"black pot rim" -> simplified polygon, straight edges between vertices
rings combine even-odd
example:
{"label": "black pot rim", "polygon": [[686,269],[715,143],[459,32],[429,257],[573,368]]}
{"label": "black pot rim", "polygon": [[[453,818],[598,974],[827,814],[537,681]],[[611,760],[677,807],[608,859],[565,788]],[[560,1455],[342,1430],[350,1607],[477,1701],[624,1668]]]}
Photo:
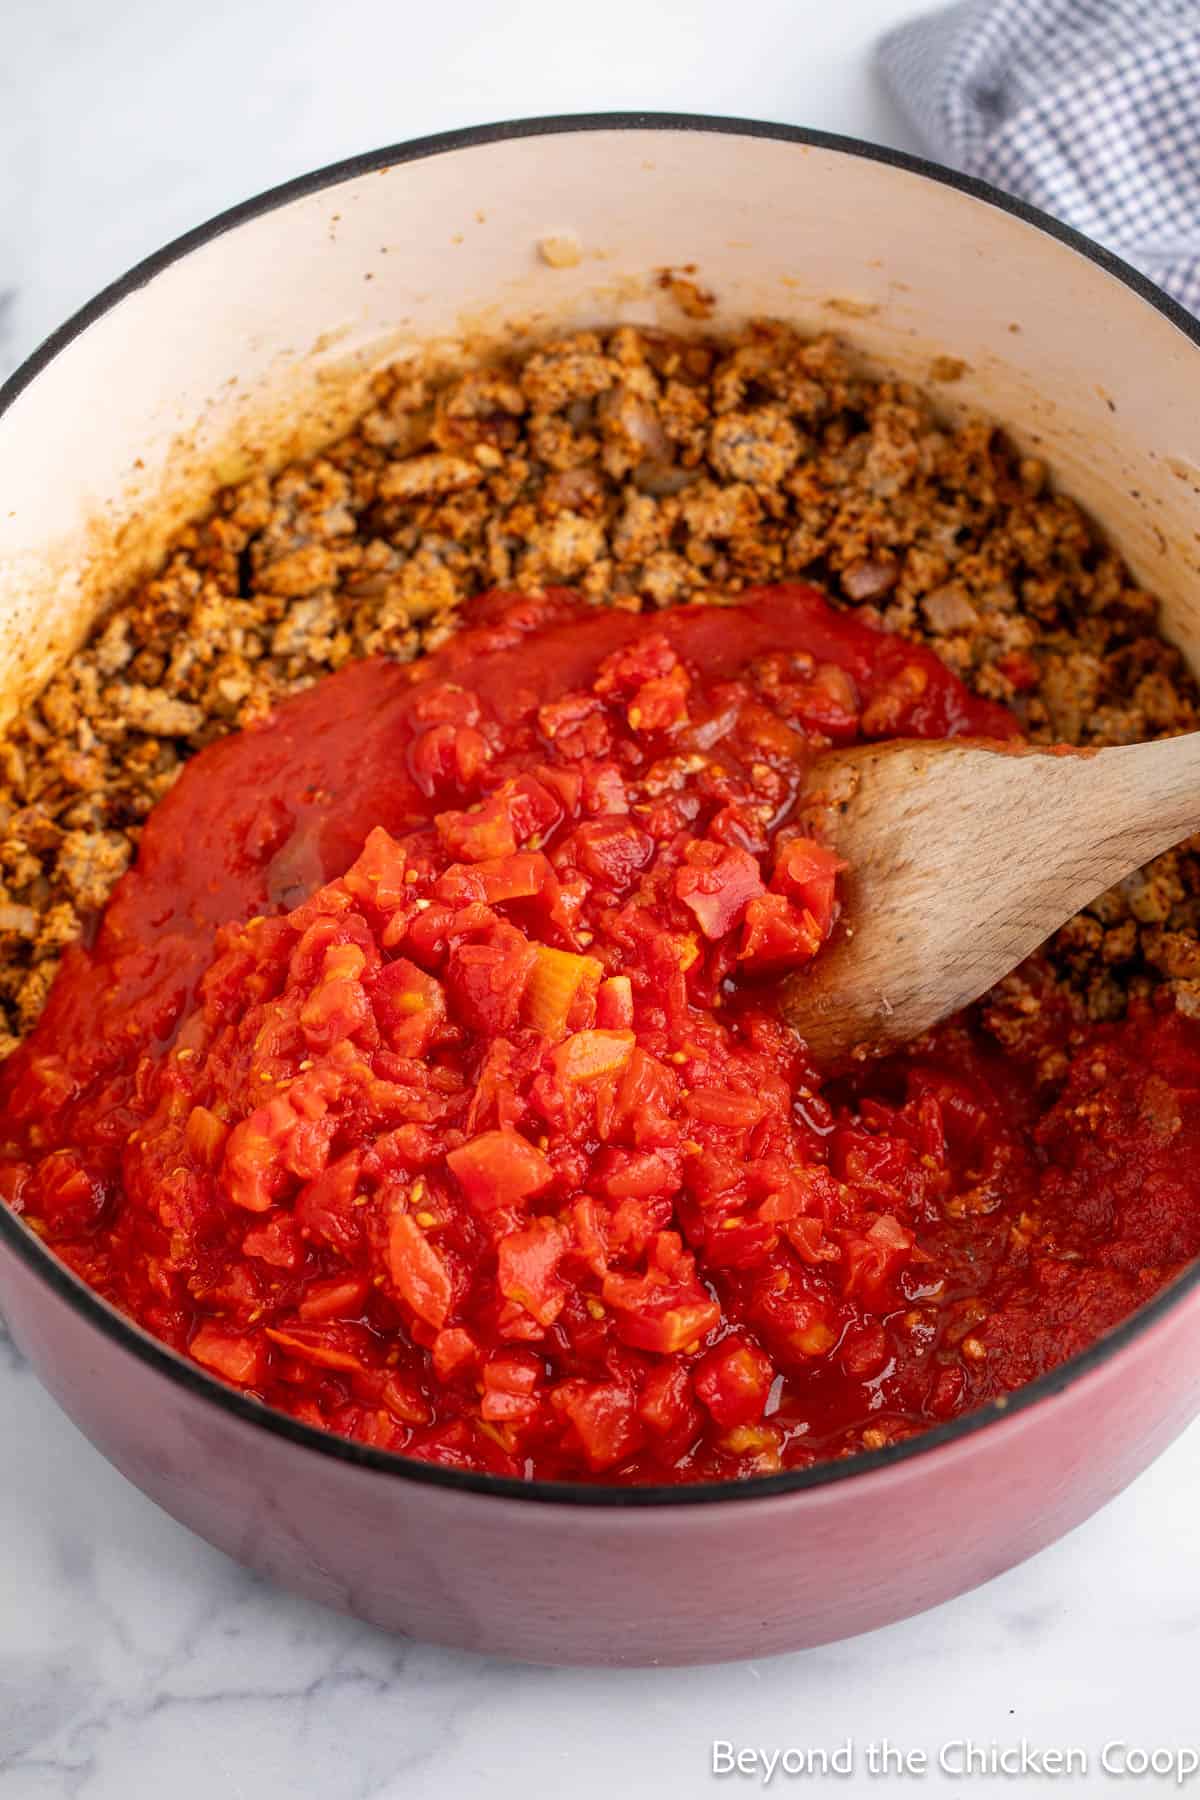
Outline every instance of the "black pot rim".
{"label": "black pot rim", "polygon": [[[575,1482],[525,1481],[452,1469],[378,1449],[310,1427],[219,1382],[125,1317],[67,1269],[7,1206],[0,1204],[0,1242],[100,1333],[178,1385],[219,1409],[309,1451],[389,1477],[470,1493],[528,1501],[612,1509],[740,1503],[788,1495],[879,1472],[950,1446],[1057,1396],[1144,1334],[1200,1285],[1200,1258],[1128,1318],[1080,1353],[1032,1382],[956,1420],[928,1429],[899,1444],[772,1476],[680,1486],[652,1485],[631,1487]],[[466,127],[366,152],[293,179],[228,209],[149,256],[99,293],[46,339],[0,387],[0,417],[70,343],[106,313],[187,255],[241,225],[304,197],[389,167],[515,139],[595,131],[631,130],[702,133],[769,139],[838,153],[900,169],[956,190],[1022,220],[1098,265],[1200,346],[1200,322],[1143,274],[1063,222],[982,180],[955,172],[930,160],[849,136],[754,120],[686,113],[617,112],[537,117]]]}

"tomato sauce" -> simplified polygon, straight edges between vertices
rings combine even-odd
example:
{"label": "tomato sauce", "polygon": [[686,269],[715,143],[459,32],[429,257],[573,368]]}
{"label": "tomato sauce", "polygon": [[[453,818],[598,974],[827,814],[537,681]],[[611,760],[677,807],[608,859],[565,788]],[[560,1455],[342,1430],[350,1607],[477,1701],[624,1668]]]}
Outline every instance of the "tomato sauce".
{"label": "tomato sauce", "polygon": [[1088,1027],[1047,1003],[1021,1043],[1002,1049],[967,1015],[890,1061],[823,1083],[773,1002],[777,979],[815,957],[838,920],[839,859],[804,827],[804,771],[821,748],[875,737],[1017,734],[1009,713],[972,696],[932,654],[833,611],[815,590],[795,585],[753,591],[736,605],[643,615],[591,609],[569,594],[485,596],[442,650],[413,664],[355,663],[197,756],[159,807],[92,940],[69,952],[37,1031],[0,1072],[0,1193],[81,1277],[156,1335],[224,1380],[312,1425],[439,1464],[525,1477],[678,1483],[772,1472],[898,1440],[1020,1385],[1085,1346],[1200,1252],[1200,1031],[1146,1006],[1119,1026]]}

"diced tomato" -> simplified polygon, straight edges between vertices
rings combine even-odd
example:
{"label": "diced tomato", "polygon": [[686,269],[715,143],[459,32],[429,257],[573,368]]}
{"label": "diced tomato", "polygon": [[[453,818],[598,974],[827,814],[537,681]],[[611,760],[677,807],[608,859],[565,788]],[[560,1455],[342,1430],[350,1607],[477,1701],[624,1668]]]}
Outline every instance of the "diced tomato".
{"label": "diced tomato", "polygon": [[278,1142],[289,1119],[289,1110],[284,1102],[278,1101],[257,1111],[235,1128],[228,1143],[223,1164],[226,1188],[231,1202],[250,1212],[268,1212],[286,1186],[286,1171],[279,1165]]}
{"label": "diced tomato", "polygon": [[538,1359],[519,1349],[491,1355],[481,1369],[483,1388],[481,1411],[483,1419],[494,1422],[523,1422],[536,1418],[539,1408],[537,1390],[543,1379],[543,1368]]}
{"label": "diced tomato", "polygon": [[491,906],[538,895],[554,882],[553,868],[542,853],[526,851],[482,861],[452,864],[434,885],[434,892],[438,897],[460,905],[476,900]]}
{"label": "diced tomato", "polygon": [[298,1268],[303,1256],[297,1219],[292,1215],[281,1211],[245,1233],[242,1239],[242,1251],[246,1256],[259,1259],[274,1267],[290,1270]]}
{"label": "diced tomato", "polygon": [[343,1043],[334,1047],[335,1052],[310,1068],[303,1068],[283,1093],[252,1112],[231,1131],[222,1166],[222,1180],[231,1201],[251,1212],[268,1211],[278,1196],[297,1182],[312,1179],[326,1167],[337,1121],[330,1110],[340,1101],[362,1067],[351,1048]]}
{"label": "diced tomato", "polygon": [[669,1275],[678,1275],[680,1280],[690,1280],[694,1272],[695,1260],[690,1253],[684,1251],[682,1236],[678,1231],[663,1229],[657,1232],[650,1257],[650,1269],[661,1271]]}
{"label": "diced tomato", "polygon": [[770,1221],[793,1221],[802,1216],[809,1216],[821,1220],[830,1217],[838,1205],[840,1197],[839,1183],[827,1169],[820,1165],[794,1168],[788,1174],[786,1183],[779,1189],[769,1194],[759,1207],[759,1216]]}
{"label": "diced tomato", "polygon": [[943,1366],[937,1369],[931,1382],[925,1406],[928,1415],[939,1420],[953,1417],[962,1408],[967,1392],[967,1378],[962,1365],[957,1363]]}
{"label": "diced tomato", "polygon": [[473,1206],[485,1211],[498,1207],[518,1205],[546,1189],[553,1179],[553,1169],[546,1155],[518,1133],[508,1128],[484,1132],[459,1148],[448,1153],[447,1162]]}
{"label": "diced tomato", "polygon": [[628,708],[627,716],[630,727],[636,732],[664,731],[686,722],[688,698],[691,686],[690,677],[680,664],[674,668],[643,683],[636,691]]}
{"label": "diced tomato", "polygon": [[405,957],[398,957],[383,968],[371,987],[370,997],[375,1017],[387,1044],[400,1055],[420,1057],[442,1033],[447,1017],[445,990],[439,981]]}
{"label": "diced tomato", "polygon": [[602,756],[609,749],[611,741],[609,722],[602,700],[593,695],[580,693],[568,695],[559,700],[546,703],[538,711],[538,726],[543,735],[552,741],[559,754],[574,758]]}
{"label": "diced tomato", "polygon": [[653,838],[627,817],[607,817],[584,821],[566,838],[560,854],[564,861],[569,859],[591,879],[619,893],[625,891],[652,858],[655,846]]}
{"label": "diced tomato", "polygon": [[848,1296],[861,1296],[872,1308],[886,1307],[890,1299],[894,1299],[894,1279],[899,1268],[908,1261],[915,1243],[915,1235],[890,1214],[881,1214],[864,1233],[844,1233],[841,1238],[844,1293]]}
{"label": "diced tomato", "polygon": [[627,1066],[634,1052],[636,1040],[633,1032],[592,1029],[573,1033],[554,1052],[554,1064],[560,1080],[568,1084],[588,1082],[599,1077],[615,1075]]}
{"label": "diced tomato", "polygon": [[225,1330],[213,1323],[205,1321],[193,1333],[188,1349],[193,1358],[228,1382],[241,1387],[256,1387],[263,1379],[265,1360],[264,1346],[260,1337]]}
{"label": "diced tomato", "polygon": [[763,1099],[755,1094],[714,1087],[694,1089],[688,1096],[685,1105],[688,1116],[695,1121],[732,1130],[742,1130],[757,1124],[762,1118],[766,1109]]}
{"label": "diced tomato", "polygon": [[702,1358],[694,1373],[694,1391],[721,1427],[728,1428],[742,1424],[756,1424],[762,1417],[775,1373],[772,1363],[760,1348],[746,1340],[734,1337],[725,1340]]}
{"label": "diced tomato", "polygon": [[613,1148],[604,1152],[596,1159],[595,1172],[600,1188],[611,1199],[660,1197],[676,1193],[681,1185],[680,1159],[678,1153],[662,1149],[635,1149]]}
{"label": "diced tomato", "polygon": [[738,954],[739,960],[750,970],[797,968],[813,958],[821,946],[823,934],[815,916],[806,908],[799,908],[785,896],[777,893],[766,893],[751,899],[747,905]]}
{"label": "diced tomato", "polygon": [[506,1038],[496,1038],[490,1044],[478,1073],[474,1093],[465,1122],[465,1129],[477,1135],[481,1127],[507,1128],[517,1126],[525,1116],[526,1104],[519,1092],[518,1058],[514,1045]]}
{"label": "diced tomato", "polygon": [[593,817],[624,815],[629,812],[629,793],[620,768],[611,761],[598,763],[589,761],[583,765],[581,770],[583,786],[581,800],[582,808]]}
{"label": "diced tomato", "polygon": [[374,1018],[370,1002],[363,984],[357,978],[344,978],[333,975],[324,979],[311,993],[300,1014],[300,1022],[308,1047],[318,1050],[328,1050],[333,1044],[366,1031],[374,1024]]}
{"label": "diced tomato", "polygon": [[406,882],[407,858],[404,846],[378,825],[369,834],[358,858],[351,866],[344,877],[346,888],[354,898],[377,908],[383,912],[390,912],[405,904],[409,897],[409,887]]}
{"label": "diced tomato", "polygon": [[766,1261],[778,1244],[780,1235],[773,1225],[760,1219],[731,1218],[722,1221],[720,1227],[709,1232],[705,1239],[704,1260],[711,1269],[750,1269]]}
{"label": "diced tomato", "polygon": [[615,1383],[597,1383],[575,1380],[566,1382],[554,1391],[552,1399],[576,1432],[589,1468],[597,1472],[609,1469],[633,1456],[641,1443],[644,1429],[637,1415],[633,1393],[627,1388]]}
{"label": "diced tomato", "polygon": [[671,1441],[677,1455],[695,1437],[701,1427],[701,1416],[692,1399],[691,1375],[687,1364],[677,1359],[664,1359],[653,1368],[642,1383],[638,1408],[639,1416],[652,1433],[661,1439]]}
{"label": "diced tomato", "polygon": [[447,723],[459,728],[477,726],[482,716],[481,702],[477,694],[457,681],[441,681],[428,679],[415,697],[413,708],[415,717],[423,723]]}
{"label": "diced tomato", "polygon": [[575,1248],[590,1270],[601,1278],[607,1271],[608,1264],[606,1235],[603,1222],[605,1216],[599,1203],[593,1196],[583,1195],[574,1202],[571,1211],[572,1225]]}
{"label": "diced tomato", "polygon": [[759,867],[754,857],[744,850],[700,840],[688,844],[685,864],[675,875],[675,892],[696,918],[702,930],[709,939],[718,939],[740,922],[750,902],[765,891]]}
{"label": "diced tomato", "polygon": [[264,1335],[285,1352],[317,1367],[343,1373],[355,1374],[370,1366],[364,1334],[355,1327],[332,1324],[321,1325],[302,1323],[281,1327],[264,1327]]}
{"label": "diced tomato", "polygon": [[804,1217],[791,1217],[784,1226],[785,1235],[802,1261],[810,1266],[817,1266],[825,1262],[835,1262],[841,1259],[842,1252],[838,1244],[826,1235],[824,1226],[818,1218]]}
{"label": "diced tomato", "polygon": [[447,1382],[472,1367],[478,1359],[479,1351],[478,1344],[470,1332],[460,1327],[449,1327],[438,1331],[434,1339],[431,1352],[434,1370],[440,1381]]}
{"label": "diced tomato", "polygon": [[847,1334],[840,1347],[839,1358],[842,1367],[853,1379],[866,1380],[878,1375],[888,1360],[889,1352],[887,1337],[883,1327],[876,1319],[862,1327]]}
{"label": "diced tomato", "polygon": [[599,984],[596,999],[596,1025],[600,1028],[611,1030],[631,1030],[635,1022],[633,989],[630,978],[623,975],[610,977]]}
{"label": "diced tomato", "polygon": [[388,1235],[388,1266],[392,1283],[398,1295],[420,1319],[437,1328],[444,1326],[453,1302],[454,1286],[449,1266],[409,1210],[395,1210],[390,1220]]}
{"label": "diced tomato", "polygon": [[456,859],[468,862],[486,862],[513,855],[519,846],[507,797],[498,792],[468,811],[450,811],[438,814],[435,821],[440,839],[446,851]]}
{"label": "diced tomato", "polygon": [[766,707],[753,702],[746,702],[738,709],[737,732],[759,751],[786,766],[802,766],[806,758],[811,754],[808,740],[775,712]]}
{"label": "diced tomato", "polygon": [[410,750],[410,763],[424,793],[432,795],[440,786],[453,786],[468,790],[491,759],[490,745],[476,727],[482,717],[478,697],[463,690],[434,684],[446,699],[436,703],[427,689],[417,696],[413,713],[430,727],[418,734]]}
{"label": "diced tomato", "polygon": [[411,1427],[431,1423],[434,1413],[429,1401],[414,1381],[394,1372],[384,1380],[380,1392],[380,1399],[392,1417]]}
{"label": "diced tomato", "polygon": [[617,1313],[616,1329],[621,1339],[632,1347],[665,1355],[677,1353],[703,1338],[720,1320],[720,1306],[694,1283],[682,1285],[652,1274],[642,1277],[609,1274],[602,1285],[603,1300]]}
{"label": "diced tomato", "polygon": [[786,701],[790,716],[807,731],[819,733],[838,745],[851,742],[857,734],[859,718],[859,700],[854,683],[849,674],[836,664],[826,663],[818,666],[810,680],[796,684],[787,691]]}
{"label": "diced tomato", "polygon": [[[302,1234],[325,1243],[345,1257],[353,1255],[361,1242],[362,1228],[361,1208],[358,1204],[364,1153],[359,1149],[351,1149],[301,1190],[294,1204],[294,1219]],[[293,1262],[285,1262],[282,1266],[294,1266]],[[266,1255],[261,1249],[252,1253]]]}
{"label": "diced tomato", "polygon": [[904,1185],[916,1159],[914,1148],[908,1136],[901,1133],[878,1134],[847,1122],[839,1125],[831,1138],[831,1167],[839,1178],[860,1188],[869,1187],[895,1193]]}
{"label": "diced tomato", "polygon": [[678,656],[669,639],[662,632],[648,632],[603,659],[593,684],[593,691],[600,696],[632,692],[649,680],[669,674],[678,665]]}
{"label": "diced tomato", "polygon": [[537,959],[537,948],[520,930],[496,918],[475,941],[459,942],[451,948],[445,979],[458,1018],[471,1029],[490,1036],[509,1031],[517,1024],[523,996]]}
{"label": "diced tomato", "polygon": [[535,772],[541,784],[558,806],[562,814],[573,816],[578,812],[583,791],[583,777],[579,770],[568,765],[550,766],[539,764]]}
{"label": "diced tomato", "polygon": [[623,1070],[617,1094],[618,1120],[627,1140],[639,1146],[675,1145],[681,1136],[675,1116],[679,1083],[675,1071],[637,1044]]}
{"label": "diced tomato", "polygon": [[[500,792],[504,795],[512,817],[518,838],[523,843],[544,838],[561,820],[562,809],[556,794],[534,773],[526,771],[505,783]],[[537,843],[530,843],[530,847],[537,848]]]}
{"label": "diced tomato", "polygon": [[331,1277],[315,1281],[309,1286],[298,1308],[299,1318],[306,1323],[315,1323],[333,1319],[355,1319],[364,1308],[370,1285],[366,1275],[348,1275]]}
{"label": "diced tomato", "polygon": [[390,935],[390,921],[382,939],[385,949],[395,949],[402,943],[405,951],[416,963],[432,974],[443,971],[449,951],[452,931],[459,922],[461,909],[444,902],[432,900],[424,907],[416,910],[413,916],[397,914],[392,917],[403,921],[403,928],[399,935]]}
{"label": "diced tomato", "polygon": [[832,1308],[829,1303],[794,1288],[777,1291],[768,1283],[759,1288],[753,1303],[752,1316],[775,1356],[788,1363],[823,1357],[834,1348],[839,1333],[834,1329]]}
{"label": "diced tomato", "polygon": [[[355,911],[338,912],[319,906],[315,895],[306,905],[291,915],[291,923],[302,934],[289,959],[288,973],[297,990],[317,987],[325,981],[357,979],[368,971],[368,959],[373,973],[378,960],[377,945],[364,917]],[[263,973],[246,977],[250,981],[263,981]],[[308,923],[303,922],[305,914],[313,914]]]}
{"label": "diced tomato", "polygon": [[833,920],[837,877],[848,866],[834,852],[811,839],[800,837],[789,841],[778,856],[771,884],[773,889],[794,899],[812,916],[818,935],[818,942],[829,934]]}
{"label": "diced tomato", "polygon": [[552,1324],[562,1309],[568,1290],[555,1274],[567,1243],[566,1234],[554,1220],[537,1220],[526,1230],[508,1233],[497,1246],[497,1280],[500,1291],[505,1297],[518,1303],[543,1327]]}

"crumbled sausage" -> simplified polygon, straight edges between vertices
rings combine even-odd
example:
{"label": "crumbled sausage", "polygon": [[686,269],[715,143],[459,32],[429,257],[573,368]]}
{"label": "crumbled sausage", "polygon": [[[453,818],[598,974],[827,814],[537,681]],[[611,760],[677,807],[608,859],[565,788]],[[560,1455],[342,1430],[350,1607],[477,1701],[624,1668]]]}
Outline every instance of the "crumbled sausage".
{"label": "crumbled sausage", "polygon": [[117,688],[111,696],[113,706],[123,723],[139,731],[165,737],[186,737],[199,730],[204,721],[204,713],[200,706],[173,697],[163,691],[138,684],[128,684]]}
{"label": "crumbled sausage", "polygon": [[745,482],[770,488],[778,486],[800,456],[801,438],[796,426],[780,408],[764,407],[753,412],[743,411],[724,415],[714,424],[709,437],[709,458],[717,474],[731,481]]}
{"label": "crumbled sausage", "polygon": [[446,453],[433,453],[390,465],[380,474],[377,490],[378,499],[404,501],[455,492],[474,485],[483,479],[483,471],[477,462],[468,462],[464,458]]}
{"label": "crumbled sausage", "polygon": [[960,582],[952,581],[937,587],[921,600],[921,611],[931,632],[940,635],[971,629],[978,622],[978,611]]}
{"label": "crumbled sausage", "polygon": [[330,585],[334,578],[337,566],[333,552],[325,544],[310,544],[285,554],[266,565],[259,573],[259,585],[265,592],[286,597],[306,596]]}
{"label": "crumbled sausage", "polygon": [[101,905],[130,861],[130,844],[117,832],[71,831],[62,839],[57,858],[57,873],[80,910],[94,910]]}

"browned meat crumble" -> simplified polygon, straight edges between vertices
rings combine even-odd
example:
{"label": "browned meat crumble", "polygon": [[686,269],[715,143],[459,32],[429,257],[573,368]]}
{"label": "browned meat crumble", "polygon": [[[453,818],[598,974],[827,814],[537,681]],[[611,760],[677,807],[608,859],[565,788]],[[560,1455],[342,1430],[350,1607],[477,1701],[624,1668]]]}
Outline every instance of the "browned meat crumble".
{"label": "browned meat crumble", "polygon": [[[636,609],[718,598],[753,583],[803,576],[892,630],[929,644],[980,693],[1013,703],[1034,742],[1107,745],[1169,734],[1197,725],[1197,690],[1178,653],[1156,633],[1156,605],[1071,500],[1051,490],[1041,461],[1019,457],[995,426],[978,418],[951,429],[916,387],[866,375],[833,337],[804,340],[783,324],[759,321],[732,338],[684,338],[633,328],[579,333],[465,374],[428,379],[403,368],[381,374],[359,426],[318,458],[222,491],[210,516],[179,534],[159,574],[117,605],[0,745],[0,1058],[35,1024],[63,948],[104,900],[132,857],[142,822],[192,752],[352,658],[377,652],[408,659],[453,629],[458,604],[484,587],[569,584],[599,601]],[[1184,1009],[1200,1016],[1200,838],[1107,893],[1061,931],[1040,961],[1003,984],[983,1010],[990,1029],[1012,1042],[1055,984],[1092,1020],[1120,1016],[1130,993],[1164,981]]]}

